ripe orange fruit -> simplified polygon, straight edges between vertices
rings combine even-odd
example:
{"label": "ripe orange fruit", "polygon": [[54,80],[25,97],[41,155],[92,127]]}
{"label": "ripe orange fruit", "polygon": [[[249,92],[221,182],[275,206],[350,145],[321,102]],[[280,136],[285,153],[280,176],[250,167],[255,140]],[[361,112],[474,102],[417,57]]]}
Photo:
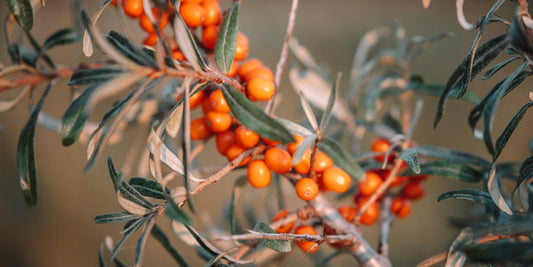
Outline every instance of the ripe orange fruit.
{"label": "ripe orange fruit", "polygon": [[[163,10],[163,11],[158,8],[155,7],[151,10],[159,30],[163,29],[167,24],[168,22],[168,16],[167,12]],[[139,23],[140,25],[146,32],[151,33],[155,32],[155,29],[147,14],[143,13],[140,17],[139,19]]]}
{"label": "ripe orange fruit", "polygon": [[200,117],[200,118],[193,119],[191,122],[190,129],[190,133],[192,141],[193,140],[202,140],[207,138],[211,136],[212,133],[208,127],[206,121],[204,117]]}
{"label": "ripe orange fruit", "polygon": [[237,61],[233,61],[233,62],[228,73],[224,74],[228,77],[233,77],[237,74],[238,66],[239,63]]}
{"label": "ripe orange fruit", "polygon": [[143,0],[124,0],[123,3],[123,9],[126,15],[130,16],[132,18],[138,18],[144,13],[143,4]]}
{"label": "ripe orange fruit", "polygon": [[272,72],[268,67],[261,66],[257,68],[256,68],[249,72],[247,76],[245,77],[249,80],[251,80],[255,78],[260,78],[271,81],[274,81],[274,76]]}
{"label": "ripe orange fruit", "polygon": [[217,133],[215,139],[216,148],[221,155],[225,155],[228,148],[235,142],[234,133],[230,130],[219,133]]}
{"label": "ripe orange fruit", "polygon": [[218,25],[220,21],[220,7],[217,1],[207,1],[203,3],[203,7],[205,10],[205,18],[203,22],[203,26],[206,27],[216,25]]}
{"label": "ripe orange fruit", "polygon": [[117,0],[112,0],[110,3],[111,5],[116,6],[117,6]]}
{"label": "ripe orange fruit", "polygon": [[249,81],[247,77],[249,73],[258,68],[263,66],[261,61],[257,59],[249,59],[240,66],[237,72],[237,73],[241,80],[245,81]]}
{"label": "ripe orange fruit", "polygon": [[[310,254],[315,253],[318,249],[319,246],[318,243],[310,241],[296,241],[297,244],[300,249],[304,252],[308,254]],[[317,235],[317,233],[312,226],[308,225],[299,225],[294,231],[295,234],[302,235]]]}
{"label": "ripe orange fruit", "polygon": [[[294,220],[285,224],[278,227],[279,228],[273,229],[278,233],[290,233],[295,224]],[[277,221],[285,219],[286,217],[289,213],[287,210],[282,210],[272,219],[271,223],[273,223]]]}
{"label": "ripe orange fruit", "polygon": [[224,97],[223,94],[222,90],[219,89],[214,91],[209,95],[209,99],[211,107],[211,111],[226,113],[230,112],[231,110]]}
{"label": "ripe orange fruit", "polygon": [[265,161],[268,167],[272,170],[277,173],[282,174],[289,172],[292,167],[292,158],[290,154],[285,150],[278,147],[271,147],[265,151],[264,156]]}
{"label": "ripe orange fruit", "polygon": [[393,198],[391,206],[391,213],[396,214],[398,218],[404,218],[408,216],[410,214],[411,210],[411,206],[410,201],[406,199],[403,197],[398,196],[398,197]]}
{"label": "ripe orange fruit", "polygon": [[[229,161],[232,161],[244,152],[246,151],[246,149],[236,143],[232,143],[226,150],[225,154]],[[250,156],[246,158],[239,164],[239,166],[243,166],[249,163],[251,159],[251,156]]]}
{"label": "ripe orange fruit", "polygon": [[295,188],[297,196],[301,199],[305,201],[309,201],[313,199],[318,195],[319,191],[318,185],[313,179],[309,178],[302,178],[296,183]]}
{"label": "ripe orange fruit", "polygon": [[279,141],[274,140],[263,137],[261,137],[262,142],[266,145],[269,146],[275,146],[281,144],[281,142]]}
{"label": "ripe orange fruit", "polygon": [[172,53],[171,55],[173,59],[180,61],[184,61],[186,60],[185,56],[181,50],[177,49],[170,52]]}
{"label": "ripe orange fruit", "polygon": [[348,190],[351,183],[351,177],[345,172],[341,169],[336,167],[330,167],[323,171],[323,182],[325,187],[330,190],[335,192],[342,193]]}
{"label": "ripe orange fruit", "polygon": [[[389,140],[384,138],[378,138],[373,141],[371,145],[371,151],[376,152],[381,152],[386,153],[386,151],[390,148],[391,144]],[[374,157],[376,161],[383,162],[385,159],[385,155],[379,155]],[[393,159],[393,155],[390,155],[388,159],[390,163]]]}
{"label": "ripe orange fruit", "polygon": [[273,82],[269,80],[266,80],[262,78],[252,78],[248,83],[246,88],[247,90],[247,94],[257,100],[263,101],[267,101],[271,99],[274,94],[275,90],[275,86]]}
{"label": "ripe orange fruit", "polygon": [[287,150],[291,155],[294,154],[298,147],[299,146],[300,146],[305,139],[303,136],[297,135],[293,135],[293,136],[296,141],[295,143],[291,143],[287,144]]}
{"label": "ripe orange fruit", "polygon": [[370,225],[374,224],[377,220],[379,216],[379,203],[377,202],[373,202],[361,216],[359,220],[360,223],[366,225]]}
{"label": "ripe orange fruit", "polygon": [[234,60],[238,61],[242,60],[246,58],[248,54],[248,46],[240,42],[237,42],[236,47]]}
{"label": "ripe orange fruit", "polygon": [[[193,109],[200,105],[204,98],[205,93],[203,92],[205,91],[201,90],[190,96],[189,99],[189,107],[191,111]],[[182,93],[176,98],[176,102],[179,102],[183,96],[183,93]]]}
{"label": "ripe orange fruit", "polygon": [[309,149],[305,151],[304,154],[299,162],[293,166],[294,169],[297,173],[306,175],[305,174],[309,173],[311,164],[310,161],[311,152]]}
{"label": "ripe orange fruit", "polygon": [[202,33],[202,42],[203,46],[211,50],[214,50],[218,36],[218,32],[219,30],[217,26],[207,26],[209,27],[204,27]]}
{"label": "ripe orange fruit", "polygon": [[359,190],[360,193],[365,196],[369,196],[373,194],[379,188],[382,183],[382,179],[381,178],[378,174],[374,172],[369,171],[367,172],[366,173],[366,179],[363,181],[358,182],[358,186]]}
{"label": "ripe orange fruit", "polygon": [[429,176],[424,174],[420,174],[420,175],[411,176],[410,179],[412,181],[422,182],[427,180],[429,177]]}
{"label": "ripe orange fruit", "polygon": [[232,121],[231,115],[227,113],[223,113],[214,111],[210,111],[205,114],[205,118],[207,126],[211,131],[216,133],[223,132],[229,129],[231,125]]}
{"label": "ripe orange fruit", "polygon": [[149,46],[154,46],[157,42],[158,37],[157,34],[153,33],[151,33],[146,36],[143,42],[144,45]]}
{"label": "ripe orange fruit", "polygon": [[235,131],[235,139],[238,144],[246,148],[251,148],[257,145],[260,139],[259,135],[243,125],[240,125]]}
{"label": "ripe orange fruit", "polygon": [[269,185],[271,180],[271,173],[265,162],[262,160],[252,160],[248,166],[247,171],[247,175],[248,181],[250,185],[256,188],[261,188],[265,187]]}
{"label": "ripe orange fruit", "polygon": [[420,182],[414,181],[412,181],[408,183],[402,188],[402,195],[408,199],[413,200],[417,200],[422,198],[424,194],[424,190],[421,185]]}
{"label": "ripe orange fruit", "polygon": [[205,10],[203,6],[197,3],[189,2],[185,2],[187,3],[182,3],[179,9],[179,13],[180,13],[186,25],[190,27],[196,27],[202,25],[205,19]]}
{"label": "ripe orange fruit", "polygon": [[338,211],[340,214],[346,221],[351,222],[352,222],[357,214],[357,209],[353,207],[345,205],[342,205],[338,207]]}
{"label": "ripe orange fruit", "polygon": [[315,161],[313,163],[314,170],[318,173],[321,173],[328,168],[332,167],[334,164],[333,160],[325,153],[320,151],[319,150],[315,157]]}

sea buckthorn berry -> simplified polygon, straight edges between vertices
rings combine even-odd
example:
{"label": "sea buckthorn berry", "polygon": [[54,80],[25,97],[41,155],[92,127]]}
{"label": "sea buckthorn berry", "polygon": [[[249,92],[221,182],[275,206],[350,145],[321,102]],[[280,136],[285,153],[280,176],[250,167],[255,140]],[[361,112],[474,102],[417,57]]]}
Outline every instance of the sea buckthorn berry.
{"label": "sea buckthorn berry", "polygon": [[363,213],[359,219],[359,222],[364,225],[370,225],[374,224],[377,220],[379,215],[379,203],[377,202],[373,202]]}
{"label": "sea buckthorn berry", "polygon": [[231,110],[224,97],[223,94],[222,90],[219,89],[214,91],[209,95],[209,99],[212,111],[227,113],[231,111]]}
{"label": "sea buckthorn berry", "polygon": [[426,181],[429,177],[429,176],[424,174],[420,174],[420,175],[411,176],[410,179],[412,181],[422,182]]}
{"label": "sea buckthorn berry", "polygon": [[220,7],[217,1],[207,1],[203,3],[203,6],[205,10],[205,18],[203,22],[203,26],[207,27],[208,26],[218,25],[220,21]]}
{"label": "sea buckthorn berry", "polygon": [[210,26],[208,27],[204,27],[202,33],[202,42],[203,46],[211,50],[214,50],[218,36],[218,27],[214,26]]}
{"label": "sea buckthorn berry", "polygon": [[274,94],[275,90],[275,86],[273,82],[271,81],[260,78],[252,78],[248,83],[246,88],[247,90],[248,95],[259,101],[267,101],[271,99]]}
{"label": "sea buckthorn berry", "polygon": [[205,115],[206,114],[210,111],[212,111],[211,100],[210,102],[209,96],[206,95],[202,101],[201,105],[202,111]]}
{"label": "sea buckthorn berry", "polygon": [[229,71],[225,75],[228,77],[233,77],[237,75],[238,65],[239,64],[238,61],[234,61],[231,66]]}
{"label": "sea buckthorn berry", "polygon": [[357,209],[353,207],[345,205],[341,205],[343,206],[339,206],[338,209],[337,209],[340,214],[346,221],[351,222],[353,221],[357,214]]}
{"label": "sea buckthorn berry", "polygon": [[[158,8],[155,7],[151,10],[157,25],[158,25],[158,29],[162,29],[167,25],[168,21],[168,16],[167,12],[163,10],[163,11]],[[154,33],[155,29],[147,14],[143,13],[139,19],[139,23],[142,29],[143,28],[146,32],[150,33]]]}
{"label": "sea buckthorn berry", "polygon": [[411,206],[410,201],[403,197],[394,197],[392,201],[391,208],[391,212],[397,216],[399,218],[404,218],[408,216],[410,214],[411,210]]}
{"label": "sea buckthorn berry", "polygon": [[[301,250],[306,253],[309,254],[315,253],[318,249],[319,246],[318,243],[310,241],[296,241],[296,243]],[[309,225],[299,225],[294,231],[295,234],[302,235],[317,235],[317,233],[313,227]]]}
{"label": "sea buckthorn berry", "polygon": [[264,156],[265,161],[268,167],[272,170],[277,173],[282,174],[289,172],[292,167],[292,158],[290,154],[285,150],[278,147],[271,147],[265,151]]}
{"label": "sea buckthorn berry", "polygon": [[366,179],[363,181],[358,182],[358,186],[359,190],[360,193],[365,196],[369,196],[373,194],[379,188],[382,183],[382,179],[381,178],[377,173],[368,171],[370,172],[366,172]]}
{"label": "sea buckthorn berry", "polygon": [[311,164],[310,161],[310,159],[311,153],[309,149],[305,151],[304,154],[299,162],[294,165],[293,167],[296,172],[300,174],[305,174],[309,173]]}
{"label": "sea buckthorn berry", "polygon": [[238,61],[243,60],[247,57],[249,47],[243,43],[241,42],[237,42],[235,52],[234,60]]}
{"label": "sea buckthorn berry", "polygon": [[274,140],[263,137],[261,137],[262,142],[266,145],[269,146],[275,146],[281,144],[281,142],[279,141]]}
{"label": "sea buckthorn berry", "polygon": [[297,135],[293,135],[293,136],[296,141],[297,142],[287,144],[287,150],[291,155],[294,154],[298,147],[299,146],[302,144],[305,139],[303,136]]}
{"label": "sea buckthorn berry", "polygon": [[394,176],[396,177],[392,178],[393,180],[390,185],[390,187],[396,187],[401,185],[408,181],[409,177],[405,176]]}
{"label": "sea buckthorn berry", "polygon": [[[290,233],[295,224],[294,220],[290,222],[285,223],[287,224],[282,225],[275,229],[274,230],[278,233]],[[277,221],[284,220],[289,213],[287,210],[282,210],[272,219],[271,223],[273,223]]]}
{"label": "sea buckthorn berry", "polygon": [[[232,161],[244,152],[246,151],[246,149],[236,143],[232,143],[227,149],[225,153],[229,161]],[[249,163],[251,159],[251,156],[250,156],[246,158],[239,164],[239,166],[243,166]]]}
{"label": "sea buckthorn berry", "polygon": [[270,170],[266,164],[263,160],[252,160],[248,166],[247,171],[247,175],[248,181],[250,185],[256,188],[261,188],[265,187],[269,185],[271,180],[271,174]]}
{"label": "sea buckthorn berry", "polygon": [[117,0],[112,0],[110,4],[114,6],[117,6]]}
{"label": "sea buckthorn berry", "polygon": [[319,191],[318,185],[313,179],[309,178],[302,178],[296,183],[295,188],[297,196],[301,199],[305,201],[309,201],[312,200],[318,195]]}
{"label": "sea buckthorn berry", "polygon": [[315,161],[313,163],[314,170],[318,173],[321,173],[328,168],[332,167],[334,164],[333,160],[325,153],[320,151],[319,150],[315,157]]}
{"label": "sea buckthorn berry", "polygon": [[212,132],[211,131],[208,127],[206,121],[203,116],[200,118],[196,118],[191,121],[190,130],[191,139],[194,140],[203,140],[211,136]]}
{"label": "sea buckthorn berry", "polygon": [[257,59],[249,59],[240,66],[237,72],[237,73],[241,80],[246,81],[248,80],[247,76],[254,70],[258,68],[263,66],[261,61]]}
{"label": "sea buckthorn berry", "polygon": [[185,2],[187,3],[182,3],[180,7],[179,12],[187,26],[192,27],[196,27],[202,25],[202,24],[205,19],[205,10],[203,6],[197,3],[189,2]]}
{"label": "sea buckthorn berry", "polygon": [[[191,110],[197,107],[201,104],[204,99],[205,94],[203,90],[201,90],[197,92],[189,97],[189,106],[190,110]],[[176,98],[176,102],[180,101],[183,96],[183,93],[182,93]]]}
{"label": "sea buckthorn berry", "polygon": [[227,113],[218,112],[212,111],[210,111],[205,114],[205,119],[207,123],[207,126],[211,131],[216,133],[223,132],[229,129],[231,125],[232,121],[231,115]]}
{"label": "sea buckthorn berry", "polygon": [[[390,147],[391,145],[390,141],[388,139],[382,138],[378,138],[373,141],[371,145],[371,151],[376,152],[381,152],[386,153]],[[374,157],[376,161],[382,162],[386,159],[384,153],[383,155],[379,155]],[[392,161],[394,159],[393,155],[389,155],[388,162]]]}
{"label": "sea buckthorn berry", "polygon": [[157,34],[153,33],[151,33],[146,36],[143,42],[144,45],[149,46],[154,46],[157,42],[158,37]]}
{"label": "sea buckthorn berry", "polygon": [[262,66],[261,66],[249,72],[247,76],[245,77],[249,80],[251,80],[255,78],[260,78],[271,81],[274,81],[274,76],[272,72],[269,68]]}
{"label": "sea buckthorn berry", "polygon": [[414,181],[412,181],[408,183],[402,188],[402,195],[408,199],[413,200],[417,200],[423,197],[424,194],[424,190],[421,185],[420,182]]}
{"label": "sea buckthorn berry", "polygon": [[247,127],[243,125],[240,125],[235,131],[235,139],[238,144],[246,148],[251,148],[257,145],[260,139],[259,135]]}
{"label": "sea buckthorn berry", "polygon": [[143,0],[124,0],[123,3],[123,7],[124,13],[132,18],[138,18],[144,13],[143,4]]}
{"label": "sea buckthorn berry", "polygon": [[217,133],[215,139],[216,148],[220,154],[225,155],[228,148],[235,142],[234,133],[230,130],[219,133]]}
{"label": "sea buckthorn berry", "polygon": [[170,53],[172,53],[171,55],[173,59],[180,61],[184,61],[186,60],[185,56],[181,50],[175,50]]}
{"label": "sea buckthorn berry", "polygon": [[324,170],[323,175],[323,182],[325,187],[332,191],[340,193],[346,192],[348,190],[351,183],[351,178],[346,172],[339,168],[335,167],[331,167]]}

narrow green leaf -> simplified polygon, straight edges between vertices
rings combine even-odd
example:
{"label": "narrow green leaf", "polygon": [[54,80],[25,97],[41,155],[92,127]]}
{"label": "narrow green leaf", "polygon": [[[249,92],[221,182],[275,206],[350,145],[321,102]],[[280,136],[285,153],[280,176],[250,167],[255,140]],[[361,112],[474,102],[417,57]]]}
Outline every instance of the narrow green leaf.
{"label": "narrow green leaf", "polygon": [[203,59],[202,55],[196,44],[195,38],[190,31],[188,26],[186,25],[181,16],[178,9],[176,9],[176,17],[174,21],[174,28],[175,34],[178,44],[180,48],[183,52],[186,58],[191,64],[196,71],[205,71],[210,70],[206,64]]}
{"label": "narrow green leaf", "polygon": [[149,218],[142,233],[137,242],[137,244],[135,252],[134,265],[135,267],[139,267],[141,264],[144,250],[148,236],[148,234],[152,232],[153,227],[155,224],[155,215],[153,215],[149,217]]}
{"label": "narrow green leaf", "polygon": [[94,85],[87,88],[75,99],[74,99],[65,112],[62,118],[61,128],[60,135],[62,142],[63,146],[69,146],[77,141],[84,127],[86,122],[89,117],[93,107],[90,105],[88,103],[91,96],[95,91],[98,85]]}
{"label": "narrow green leaf", "polygon": [[66,83],[69,85],[78,85],[99,84],[105,82],[114,78],[120,74],[123,73],[123,69],[111,68],[101,68],[97,69],[82,69],[73,74],[69,82]]}
{"label": "narrow green leaf", "polygon": [[499,176],[497,174],[496,170],[496,166],[493,166],[490,171],[487,183],[488,190],[490,195],[496,206],[501,210],[510,215],[514,214],[513,213],[510,208],[505,199],[501,193],[499,180]]}
{"label": "narrow green leaf", "polygon": [[119,173],[117,171],[114,165],[113,160],[111,155],[108,155],[107,162],[109,173],[114,186],[115,191],[116,193],[119,189],[121,185],[122,181],[122,175]]}
{"label": "narrow green leaf", "polygon": [[493,75],[506,66],[510,63],[517,59],[519,59],[522,57],[517,57],[519,56],[511,58],[499,63],[485,72],[482,77],[483,81],[484,80],[491,78]]}
{"label": "narrow green leaf", "polygon": [[314,131],[318,130],[318,123],[315,115],[312,109],[310,104],[301,90],[300,92],[296,87],[295,89],[299,96],[300,100],[300,104],[304,112],[306,118],[309,123],[313,129]]}
{"label": "narrow green leaf", "polygon": [[6,0],[9,9],[11,13],[14,17],[20,27],[26,31],[31,31],[33,24],[33,12],[30,0]]}
{"label": "narrow green leaf", "polygon": [[365,173],[363,169],[359,165],[359,164],[353,161],[350,155],[338,142],[331,138],[327,137],[322,139],[318,144],[319,149],[327,154],[335,163],[337,165],[344,170],[353,178],[359,181],[365,178]]}
{"label": "narrow green leaf", "polygon": [[306,136],[313,134],[314,133],[310,130],[296,123],[286,119],[278,117],[277,117],[273,119],[275,120],[285,127],[287,130],[293,134],[297,135]]}
{"label": "narrow green leaf", "polygon": [[65,28],[58,31],[53,34],[46,39],[43,45],[43,51],[50,49],[58,45],[65,45],[73,43],[79,41],[80,39],[77,33],[73,31],[73,30],[69,28]]}
{"label": "narrow green leaf", "polygon": [[416,151],[420,154],[424,156],[432,157],[444,160],[466,164],[470,164],[481,167],[485,169],[489,169],[491,165],[490,162],[478,156],[471,154],[459,151],[452,150],[447,148],[431,145],[420,145],[416,147]]}
{"label": "narrow green leaf", "polygon": [[293,165],[294,165],[298,164],[301,160],[305,153],[315,141],[317,137],[317,135],[316,134],[312,134],[307,136],[306,136],[304,140],[297,148],[293,155],[292,160]]}
{"label": "narrow green leaf", "polygon": [[236,220],[235,209],[240,193],[243,188],[247,183],[247,180],[245,176],[240,176],[242,177],[237,178],[234,184],[231,197],[230,206],[230,227],[231,233],[232,235],[236,233],[237,229],[236,228]]}
{"label": "narrow green leaf", "polygon": [[120,212],[119,212],[104,214],[97,215],[94,220],[95,220],[95,223],[100,224],[115,223],[133,220],[138,218],[138,216],[133,215],[128,212],[124,211]]}
{"label": "narrow green leaf", "polygon": [[127,38],[123,36],[119,33],[114,31],[110,31],[104,35],[104,39],[106,39],[115,49],[128,58],[139,65],[148,66],[155,68],[157,67],[157,65],[153,58],[152,58],[145,53],[139,48],[133,45]]}
{"label": "narrow green leaf", "polygon": [[403,151],[399,154],[399,157],[407,163],[411,169],[415,174],[419,174],[421,172],[419,160],[418,155],[416,148],[410,148]]}
{"label": "narrow green leaf", "polygon": [[[411,85],[406,88],[412,90],[414,90],[412,91],[423,93],[428,95],[440,97],[443,93],[445,88],[446,88],[444,84],[420,84],[422,85],[413,86]],[[467,101],[476,104],[480,101],[476,94],[470,91],[467,91],[459,100]],[[455,93],[453,93],[449,96],[452,97],[458,98],[458,95]],[[399,90],[391,89],[392,90],[398,91]]]}
{"label": "narrow green leaf", "polygon": [[533,155],[525,159],[522,163],[519,171],[519,175],[516,181],[515,186],[513,190],[513,195],[517,193],[521,185],[533,178]]}
{"label": "narrow green leaf", "polygon": [[237,38],[238,32],[238,24],[240,1],[235,1],[227,11],[219,31],[217,40],[214,52],[215,61],[221,73],[225,74],[228,73],[233,63],[234,58],[236,49]]}
{"label": "narrow green leaf", "polygon": [[476,243],[465,245],[459,248],[468,258],[473,263],[483,263],[491,265],[507,262],[515,264],[520,263],[527,265],[529,265],[533,259],[533,242],[529,241],[516,241],[505,239],[483,244]]}
{"label": "narrow green leaf", "polygon": [[152,236],[158,241],[179,265],[179,266],[183,267],[187,267],[189,266],[185,260],[171,244],[170,241],[166,235],[155,223],[151,231]]}
{"label": "narrow green leaf", "polygon": [[192,223],[190,219],[182,209],[181,209],[172,201],[167,201],[167,203],[165,209],[165,214],[172,219],[178,221],[183,224],[187,226],[187,225],[191,225]]}
{"label": "narrow green leaf", "polygon": [[[264,239],[260,240],[261,244],[274,250],[283,253],[290,252],[291,250],[291,246],[289,241],[287,240],[273,240]],[[253,230],[256,232],[272,234],[276,234],[276,231],[272,229],[269,225],[263,222],[257,222],[257,224],[255,225]]]}
{"label": "narrow green leaf", "polygon": [[128,238],[144,223],[147,219],[148,218],[142,217],[136,220],[130,221],[125,225],[124,234],[121,240],[116,244],[111,253],[111,259],[114,260],[118,252]]}
{"label": "narrow green leaf", "polygon": [[269,116],[260,108],[251,102],[243,95],[230,85],[224,84],[223,94],[231,109],[234,116],[244,125],[261,136],[270,139],[280,141],[284,144],[295,142],[294,138],[287,129],[277,121]]}
{"label": "narrow green leaf", "polygon": [[119,186],[119,191],[123,197],[124,196],[127,199],[149,210],[153,208],[153,204],[148,201],[136,190],[129,184],[123,181],[122,182],[120,188]]}
{"label": "narrow green leaf", "polygon": [[474,189],[458,189],[460,190],[456,190],[450,191],[440,195],[437,200],[439,202],[446,199],[463,199],[481,203],[486,204],[494,204],[489,194],[486,192]]}
{"label": "narrow green leaf", "polygon": [[504,148],[507,143],[507,142],[522,118],[530,107],[533,106],[533,102],[528,102],[515,114],[496,141],[496,145],[495,152],[493,157],[493,161],[495,161],[498,157]]}
{"label": "narrow green leaf", "polygon": [[17,148],[17,167],[19,176],[20,186],[24,195],[27,205],[31,207],[35,206],[37,202],[37,184],[36,165],[34,151],[34,146],[35,132],[37,120],[45,100],[52,87],[52,83],[49,83],[43,94],[37,104],[32,111],[30,116],[20,133]]}
{"label": "narrow green leaf", "polygon": [[[165,195],[162,188],[164,188],[158,182],[139,177],[134,177],[129,180],[129,184],[137,191],[144,196],[159,199],[165,199]],[[166,187],[167,194],[170,194],[170,190]]]}
{"label": "narrow green leaf", "polygon": [[[457,179],[465,182],[474,183],[481,181],[483,177],[483,173],[472,167],[464,163],[458,162],[451,162],[447,160],[440,161],[440,160],[427,162],[420,164],[421,174],[434,175],[450,178]],[[400,173],[403,176],[410,176],[415,175],[411,170]]]}

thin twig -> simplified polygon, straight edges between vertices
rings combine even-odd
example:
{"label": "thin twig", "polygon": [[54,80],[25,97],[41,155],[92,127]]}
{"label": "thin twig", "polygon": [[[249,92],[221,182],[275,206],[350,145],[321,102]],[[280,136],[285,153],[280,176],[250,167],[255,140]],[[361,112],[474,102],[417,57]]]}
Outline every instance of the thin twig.
{"label": "thin twig", "polygon": [[344,241],[353,239],[351,235],[330,235],[326,236],[318,235],[294,234],[274,234],[258,232],[249,230],[250,234],[244,234],[220,237],[216,239],[225,241],[244,240],[255,240],[259,239],[272,240],[286,240],[305,241],[322,242],[330,240],[333,241]]}
{"label": "thin twig", "polygon": [[432,266],[445,260],[446,260],[448,252],[447,251],[443,251],[445,252],[440,253],[429,258],[419,263],[416,267],[427,267]]}

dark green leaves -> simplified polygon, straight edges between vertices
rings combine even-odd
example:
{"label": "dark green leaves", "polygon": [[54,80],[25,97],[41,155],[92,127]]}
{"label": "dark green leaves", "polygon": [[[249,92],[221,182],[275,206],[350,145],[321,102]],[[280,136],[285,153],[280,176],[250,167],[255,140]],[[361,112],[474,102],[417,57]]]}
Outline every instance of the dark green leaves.
{"label": "dark green leaves", "polygon": [[168,201],[166,206],[165,209],[165,214],[172,219],[180,222],[186,226],[192,224],[192,223],[189,217],[172,201]]}
{"label": "dark green leaves", "polygon": [[338,142],[331,138],[326,137],[320,140],[318,146],[320,150],[327,154],[335,163],[337,165],[348,173],[349,175],[357,180],[361,180],[365,177],[365,173],[363,169],[355,162],[353,162],[352,157],[348,153]]}
{"label": "dark green leaves", "polygon": [[224,83],[223,93],[224,97],[228,103],[234,116],[244,125],[261,136],[270,139],[280,141],[284,144],[288,143],[295,142],[294,138],[287,129],[277,121],[267,115],[264,111],[254,104],[243,95],[230,85]]}
{"label": "dark green leaves", "polygon": [[[134,177],[129,180],[129,184],[137,191],[142,195],[146,197],[149,197],[157,199],[165,199],[165,194],[163,191],[161,184],[155,181],[139,177]],[[167,194],[170,194],[170,190],[166,187]]]}
{"label": "dark green leaves", "polygon": [[138,217],[125,211],[121,211],[123,212],[119,212],[104,214],[97,215],[95,218],[95,223],[100,224],[115,223],[134,220],[134,219],[138,218]]}
{"label": "dark green leaves", "polygon": [[33,12],[30,0],[6,0],[8,6],[11,13],[14,17],[18,24],[26,31],[30,31],[33,25]]}
{"label": "dark green leaves", "polygon": [[60,134],[63,146],[69,146],[75,142],[79,137],[80,134],[83,129],[92,109],[92,106],[88,104],[90,97],[98,86],[94,85],[89,87],[77,98],[72,102],[65,112],[62,118],[61,130]]}
{"label": "dark green leaves", "polygon": [[469,164],[481,167],[486,169],[490,168],[491,164],[490,162],[482,158],[475,155],[463,152],[457,151],[442,147],[431,145],[420,145],[416,147],[416,151],[420,154],[426,156],[465,164]]}
{"label": "dark green leaves", "polygon": [[484,244],[477,244],[477,243],[466,245],[459,247],[459,250],[466,254],[469,260],[474,263],[486,263],[492,265],[497,263],[510,262],[514,263],[513,265],[520,262],[529,265],[533,259],[533,242],[529,241],[524,242],[522,241],[512,241],[507,239]]}
{"label": "dark green leaves", "polygon": [[527,110],[532,106],[533,106],[533,102],[528,102],[518,111],[510,121],[496,141],[496,142],[495,152],[493,156],[493,160],[494,162],[504,148],[507,143],[507,142]]}
{"label": "dark green leaves", "polygon": [[126,57],[140,65],[154,67],[156,69],[157,65],[153,58],[152,58],[141,50],[141,49],[133,45],[128,39],[117,32],[111,31],[104,35],[104,38],[118,51]]}
{"label": "dark green leaves", "polygon": [[473,189],[461,189],[459,190],[455,190],[447,192],[439,196],[437,200],[439,202],[446,199],[464,199],[468,200],[485,204],[493,204],[493,202],[490,196],[487,192]]}
{"label": "dark green leaves", "polygon": [[34,143],[35,131],[37,120],[45,99],[50,91],[53,83],[50,83],[37,104],[34,108],[28,120],[21,131],[18,142],[17,151],[17,165],[21,188],[23,192],[27,205],[31,207],[36,205],[37,201],[37,187],[36,166],[34,154]]}
{"label": "dark green leaves", "polygon": [[231,6],[226,13],[219,32],[214,52],[214,57],[217,65],[221,73],[225,74],[229,72],[235,55],[238,31],[238,22],[240,1],[235,1]]}
{"label": "dark green leaves", "polygon": [[412,149],[407,149],[403,151],[399,154],[399,157],[406,162],[414,173],[419,174],[421,170],[420,167],[419,159],[418,158],[418,154],[414,148],[410,148]]}
{"label": "dark green leaves", "polygon": [[[433,161],[424,163],[420,165],[421,174],[434,175],[450,178],[457,179],[466,182],[475,183],[481,181],[483,177],[483,173],[476,169],[466,164],[458,162],[450,162],[445,160],[443,161]],[[402,175],[414,175],[410,171],[402,173]]]}
{"label": "dark green leaves", "polygon": [[123,72],[123,70],[115,68],[102,68],[100,69],[84,69],[80,70],[73,74],[70,80],[67,84],[72,86],[73,85],[79,85],[98,84],[102,83],[111,79],[115,77],[119,74]]}
{"label": "dark green leaves", "polygon": [[[276,251],[284,253],[292,251],[291,250],[291,246],[289,241],[287,240],[273,240],[263,239],[259,241],[261,242],[260,243],[267,247],[268,247]],[[268,224],[261,222],[257,222],[253,229],[255,232],[271,234],[276,234],[276,231],[271,228]]]}
{"label": "dark green leaves", "polygon": [[65,45],[73,43],[79,41],[79,37],[77,33],[71,29],[70,28],[66,28],[58,31],[53,34],[46,39],[43,45],[43,51],[51,48],[58,45]]}

